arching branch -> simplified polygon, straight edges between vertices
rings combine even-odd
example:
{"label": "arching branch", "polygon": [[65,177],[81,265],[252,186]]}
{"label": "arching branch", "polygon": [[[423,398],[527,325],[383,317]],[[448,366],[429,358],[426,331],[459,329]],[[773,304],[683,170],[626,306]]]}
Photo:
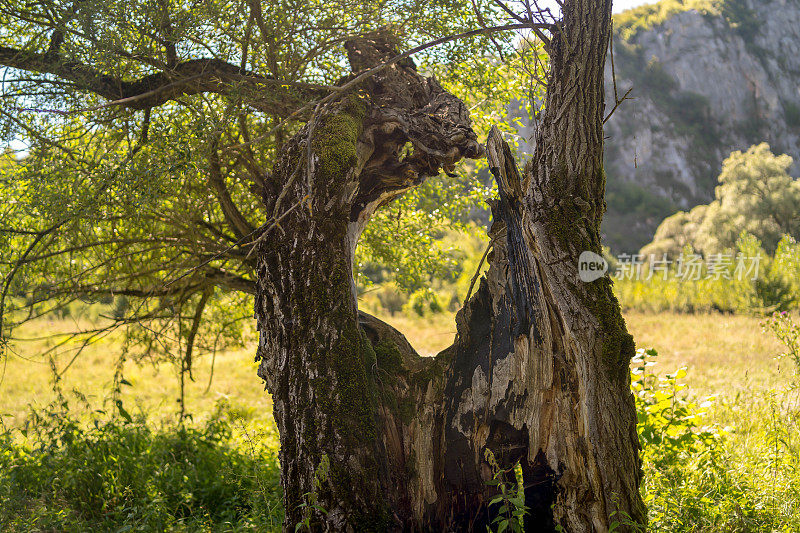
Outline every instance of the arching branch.
{"label": "arching branch", "polygon": [[26,71],[53,75],[76,84],[78,88],[98,95],[110,100],[113,105],[140,110],[158,106],[180,97],[202,93],[214,93],[240,96],[253,108],[279,116],[291,115],[307,102],[327,95],[333,88],[321,85],[281,80],[251,72],[221,60],[213,58],[193,59],[176,64],[171,70],[150,74],[131,81],[106,74],[78,61],[67,59],[52,53],[42,54],[0,45],[0,65]]}
{"label": "arching branch", "polygon": [[209,158],[209,183],[219,203],[227,223],[239,239],[253,232],[255,228],[251,225],[238,208],[234,202],[227,188],[222,171],[222,163],[220,159],[218,148],[219,148],[218,137],[211,142]]}

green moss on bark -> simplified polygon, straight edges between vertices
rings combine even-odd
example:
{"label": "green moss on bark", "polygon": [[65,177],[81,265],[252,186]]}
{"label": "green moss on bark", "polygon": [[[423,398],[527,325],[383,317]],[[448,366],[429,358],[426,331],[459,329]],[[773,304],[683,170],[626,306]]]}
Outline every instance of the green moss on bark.
{"label": "green moss on bark", "polygon": [[440,379],[444,376],[445,368],[442,361],[437,358],[425,359],[426,367],[416,372],[410,376],[410,380],[413,385],[421,388],[426,386],[432,379]]}
{"label": "green moss on bark", "polygon": [[374,348],[378,366],[390,374],[396,375],[403,371],[403,363],[402,356],[399,349],[395,343],[389,340],[381,340]]}
{"label": "green moss on bark", "polygon": [[361,98],[356,95],[352,95],[342,102],[340,111],[324,117],[314,130],[312,145],[314,151],[319,157],[319,177],[325,180],[336,181],[341,180],[348,170],[357,164],[357,141],[363,130],[363,124],[366,111],[366,106]]}
{"label": "green moss on bark", "polygon": [[[545,216],[544,223],[547,231],[564,250],[583,251],[591,251],[601,254],[599,229],[602,213],[596,213],[592,216],[576,202],[568,199],[584,193],[590,196],[593,191],[603,190],[589,185],[599,179],[602,187],[605,182],[605,173],[601,165],[596,171],[599,175],[595,177],[589,174],[572,178],[566,175],[566,165],[558,165],[555,177],[548,182],[550,197],[562,199],[556,208]],[[618,379],[627,380],[630,359],[635,355],[635,345],[632,336],[628,332],[617,300],[613,293],[610,278],[604,277],[585,284],[576,279],[573,291],[577,296],[584,295],[585,304],[599,322],[598,340],[603,364],[611,376]],[[568,178],[574,180],[574,185],[569,191],[565,186]],[[581,198],[585,204],[591,205],[593,198]]]}
{"label": "green moss on bark", "polygon": [[406,425],[410,424],[413,419],[416,412],[416,405],[413,400],[407,398],[402,400],[398,403],[397,410],[397,414],[400,420]]}
{"label": "green moss on bark", "polygon": [[[357,147],[366,114],[365,101],[357,95],[351,95],[328,109],[313,127],[311,147],[315,163],[312,187],[315,191],[315,209],[310,218],[302,220],[307,226],[292,228],[311,244],[321,235],[328,246],[307,255],[308,259],[304,264],[308,283],[301,283],[290,313],[298,329],[298,344],[306,347],[301,364],[308,369],[310,377],[309,390],[299,386],[292,387],[299,392],[297,408],[307,415],[302,428],[306,449],[296,451],[302,456],[329,458],[329,470],[326,482],[320,488],[320,506],[339,505],[348,512],[346,522],[361,531],[385,531],[391,528],[392,517],[379,484],[362,480],[381,480],[380,432],[378,412],[379,392],[375,378],[379,356],[359,324],[351,290],[352,276],[347,245],[347,216],[342,211],[347,185],[358,162]],[[396,356],[388,345],[379,349],[384,365],[397,365],[398,351]],[[305,149],[297,149],[296,158],[305,158]],[[286,168],[294,169],[297,164],[291,163]]]}

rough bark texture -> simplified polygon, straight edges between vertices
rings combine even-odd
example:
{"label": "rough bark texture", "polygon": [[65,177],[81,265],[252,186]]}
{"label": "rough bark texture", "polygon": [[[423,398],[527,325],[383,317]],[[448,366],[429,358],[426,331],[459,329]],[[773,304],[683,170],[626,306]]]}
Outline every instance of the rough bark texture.
{"label": "rough bark texture", "polygon": [[[424,371],[434,366],[434,361],[420,359],[405,342],[403,359],[397,346],[403,336],[393,334],[386,341],[376,333],[390,331],[387,326],[360,327],[352,275],[355,244],[368,219],[380,205],[465,156],[476,157],[481,153],[463,103],[442,89],[436,81],[419,76],[410,59],[386,69],[360,89],[318,110],[310,123],[286,147],[266,192],[267,207],[273,210],[279,197],[285,210],[296,206],[264,245],[259,253],[256,310],[261,336],[258,354],[262,361],[259,371],[273,397],[275,418],[281,435],[281,464],[286,507],[286,528],[293,528],[311,509],[300,505],[317,502],[329,512],[312,517],[319,527],[334,530],[382,530],[409,521],[408,471],[403,441],[395,438],[391,418],[401,410],[415,416],[422,387],[409,388],[407,371]],[[396,55],[394,44],[383,35],[347,43],[348,55],[355,72]]]}
{"label": "rough bark texture", "polygon": [[[264,194],[268,209],[292,210],[259,251],[256,314],[260,331],[259,371],[273,397],[275,417],[281,437],[281,461],[288,530],[306,518],[314,530],[345,531],[428,530],[481,531],[492,518],[490,480],[493,473],[483,454],[490,448],[503,468],[521,463],[524,477],[528,531],[604,531],[625,512],[635,523],[644,520],[638,489],[640,475],[633,400],[630,394],[628,364],[634,348],[607,279],[582,284],[577,275],[578,257],[582,250],[600,252],[599,225],[604,208],[602,74],[610,28],[610,2],[583,0],[566,4],[564,18],[550,45],[552,73],[534,161],[521,177],[497,130],[491,134],[486,148],[501,196],[495,204],[489,271],[458,316],[456,343],[435,358],[420,358],[400,333],[373,317],[358,312],[352,275],[354,246],[369,217],[384,203],[459,159],[482,155],[463,104],[432,80],[420,77],[410,59],[387,68],[358,90],[315,111],[313,120],[286,146]],[[347,44],[349,60],[356,73],[396,54],[392,41],[378,33]]]}

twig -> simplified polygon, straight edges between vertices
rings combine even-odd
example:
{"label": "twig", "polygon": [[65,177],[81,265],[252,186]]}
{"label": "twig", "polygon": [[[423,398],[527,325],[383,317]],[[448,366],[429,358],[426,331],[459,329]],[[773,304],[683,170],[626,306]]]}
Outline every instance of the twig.
{"label": "twig", "polygon": [[272,228],[276,226],[290,213],[304,202],[310,198],[306,195],[293,205],[285,212],[267,227],[264,229],[262,234],[251,243],[252,249],[247,253],[246,260],[250,257],[255,250],[258,244],[263,241],[268,233]]}
{"label": "twig", "polygon": [[632,92],[633,86],[626,91],[626,92],[622,98],[616,101],[614,106],[603,121],[603,125],[607,122],[616,110],[626,99],[631,99],[627,97]]}
{"label": "twig", "polygon": [[464,305],[468,302],[472,292],[475,283],[480,275],[482,266],[486,259],[490,250],[493,246],[494,240],[492,239],[488,244],[480,261],[477,268],[475,273],[472,278],[468,291],[464,300]]}
{"label": "twig", "polygon": [[[553,30],[554,24],[526,22],[502,25],[477,29],[440,38],[418,46],[397,55],[387,60],[382,63],[363,72],[348,82],[339,87],[339,92],[344,92],[356,86],[382,70],[402,60],[427,49],[456,40],[495,32],[519,29],[542,29]],[[338,95],[338,93],[332,93],[316,102],[311,102],[294,112],[271,129],[269,134],[273,133],[284,124],[308,111],[315,106],[320,106],[330,101]]]}

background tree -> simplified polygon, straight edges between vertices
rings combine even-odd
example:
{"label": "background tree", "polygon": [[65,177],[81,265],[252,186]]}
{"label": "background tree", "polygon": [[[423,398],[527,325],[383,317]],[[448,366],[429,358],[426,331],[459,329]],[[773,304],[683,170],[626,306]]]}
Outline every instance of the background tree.
{"label": "background tree", "polygon": [[797,215],[797,207],[800,203],[800,181],[787,174],[793,159],[787,155],[774,156],[766,142],[751,147],[745,152],[735,151],[724,161],[715,192],[715,199],[709,204],[695,207],[689,213],[681,212],[665,219],[659,227],[652,243],[642,249],[643,254],[658,254],[667,253],[676,258],[684,246],[690,244],[697,250],[708,254],[733,250],[741,234],[745,232],[757,238],[769,255],[774,253],[782,236],[787,235],[795,239],[800,238],[800,219]]}

